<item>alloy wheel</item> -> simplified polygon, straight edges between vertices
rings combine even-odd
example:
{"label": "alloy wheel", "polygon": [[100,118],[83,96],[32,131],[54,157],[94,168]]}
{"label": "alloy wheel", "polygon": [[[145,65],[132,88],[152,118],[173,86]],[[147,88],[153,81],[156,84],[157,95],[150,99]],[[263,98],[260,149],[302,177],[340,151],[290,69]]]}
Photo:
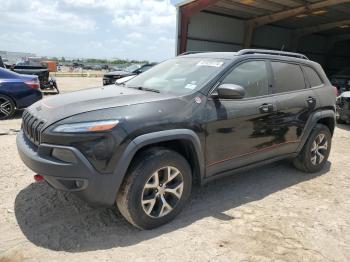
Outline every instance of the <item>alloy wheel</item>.
{"label": "alloy wheel", "polygon": [[13,108],[13,106],[10,100],[4,97],[0,97],[0,119],[2,119],[8,117],[12,114]]}
{"label": "alloy wheel", "polygon": [[311,161],[313,165],[318,165],[324,161],[326,153],[328,149],[328,143],[326,135],[325,135],[321,133],[315,139],[312,144],[311,151]]}
{"label": "alloy wheel", "polygon": [[175,207],[181,198],[183,192],[184,182],[183,177],[180,171],[174,167],[168,166],[160,169],[153,173],[144,186],[142,194],[141,202],[144,212],[149,216],[155,218],[159,218],[164,216],[170,213]]}

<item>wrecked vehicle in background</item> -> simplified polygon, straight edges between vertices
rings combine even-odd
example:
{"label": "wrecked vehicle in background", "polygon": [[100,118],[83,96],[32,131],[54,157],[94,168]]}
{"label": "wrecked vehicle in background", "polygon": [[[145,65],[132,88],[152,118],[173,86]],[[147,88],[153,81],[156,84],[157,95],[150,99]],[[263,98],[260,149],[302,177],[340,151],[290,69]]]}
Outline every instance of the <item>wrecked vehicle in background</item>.
{"label": "wrecked vehicle in background", "polygon": [[40,89],[45,93],[49,93],[56,94],[60,93],[57,85],[56,80],[49,75],[50,70],[44,65],[40,64],[32,65],[28,65],[20,63],[11,67],[11,70],[17,73],[27,75],[37,75],[40,83]]}
{"label": "wrecked vehicle in background", "polygon": [[337,87],[339,94],[344,93],[342,92],[350,91],[350,68],[345,68],[336,74],[331,76],[330,79],[331,83],[336,87]]}
{"label": "wrecked vehicle in background", "polygon": [[103,77],[103,85],[110,85],[115,83],[117,81],[116,80],[129,76],[135,75],[135,76],[144,72],[156,65],[158,63],[149,63],[142,65],[134,64],[122,70],[113,71],[105,74]]}
{"label": "wrecked vehicle in background", "polygon": [[343,124],[350,123],[350,91],[346,91],[348,92],[343,92],[337,99],[337,100],[336,104],[337,108],[336,120],[338,124]]}
{"label": "wrecked vehicle in background", "polygon": [[50,71],[49,67],[50,65],[47,60],[45,63],[31,63],[28,61],[24,62],[20,62],[15,65],[11,65],[5,64],[3,59],[0,56],[0,67],[5,68],[6,68],[19,74],[26,75],[35,75],[38,77],[40,84],[40,89],[45,93],[58,94],[59,90],[57,85],[56,80],[49,75]]}
{"label": "wrecked vehicle in background", "polygon": [[39,88],[40,84],[37,76],[33,75],[24,75],[18,74],[7,69],[1,67],[0,70],[0,120],[7,119],[13,117],[17,109],[23,109],[42,99],[42,93]]}

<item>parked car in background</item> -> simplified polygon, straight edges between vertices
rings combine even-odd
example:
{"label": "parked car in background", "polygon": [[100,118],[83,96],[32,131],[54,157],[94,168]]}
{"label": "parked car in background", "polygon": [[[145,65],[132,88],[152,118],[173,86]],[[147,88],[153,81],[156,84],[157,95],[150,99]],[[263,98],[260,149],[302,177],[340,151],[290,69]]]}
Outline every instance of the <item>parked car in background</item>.
{"label": "parked car in background", "polygon": [[347,92],[343,92],[337,99],[337,113],[336,117],[337,123],[341,124],[350,123],[350,91],[345,91]]}
{"label": "parked car in background", "polygon": [[24,75],[35,75],[38,77],[40,84],[40,89],[45,92],[57,94],[59,93],[59,90],[55,78],[51,77],[50,78],[50,73],[49,69],[45,66],[40,64],[34,64],[36,65],[30,64],[31,65],[22,64],[18,64],[11,67],[11,70],[19,74]]}
{"label": "parked car in background", "polygon": [[93,65],[85,64],[82,66],[82,69],[87,70],[93,70]]}
{"label": "parked car in background", "polygon": [[100,66],[102,67],[101,68],[104,70],[109,70],[109,65],[105,64],[104,64]]}
{"label": "parked car in background", "polygon": [[25,108],[42,99],[42,94],[40,90],[40,84],[37,75],[21,75],[4,68],[0,68],[0,120],[12,117],[17,109]]}
{"label": "parked car in background", "polygon": [[343,92],[350,91],[350,68],[345,68],[336,74],[330,77],[330,80],[333,85],[338,89],[340,95]]}
{"label": "parked car in background", "polygon": [[[307,59],[304,55],[293,53],[265,50],[241,50],[240,52],[214,53],[205,53],[179,56],[162,63],[128,81],[123,85],[89,89],[45,99],[45,103],[39,102],[24,111],[22,129],[17,136],[17,147],[22,161],[37,174],[37,180],[44,180],[54,188],[74,193],[86,201],[96,205],[111,206],[116,204],[123,216],[133,225],[142,229],[151,229],[169,222],[182,210],[188,201],[193,183],[204,184],[216,178],[283,159],[291,159],[297,169],[309,173],[319,172],[325,166],[330,152],[335,123],[335,91],[320,65]],[[33,121],[41,123],[39,127],[31,125]]]}
{"label": "parked car in background", "polygon": [[91,66],[93,70],[102,70],[103,69],[101,65],[93,65]]}
{"label": "parked car in background", "polygon": [[132,65],[128,67],[123,70],[114,71],[104,74],[103,79],[103,85],[110,85],[115,83],[117,79],[132,75],[137,75],[146,71],[153,67],[153,66],[157,64],[158,63],[147,63],[149,64],[139,65]]}

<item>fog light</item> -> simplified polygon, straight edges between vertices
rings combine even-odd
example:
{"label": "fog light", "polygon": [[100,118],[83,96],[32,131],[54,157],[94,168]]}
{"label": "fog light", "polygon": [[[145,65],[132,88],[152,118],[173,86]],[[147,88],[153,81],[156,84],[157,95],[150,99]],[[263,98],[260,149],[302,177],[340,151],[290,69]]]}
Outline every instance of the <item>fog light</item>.
{"label": "fog light", "polygon": [[52,157],[53,157],[64,162],[71,163],[76,163],[77,161],[75,156],[73,152],[67,149],[59,148],[54,148],[52,152]]}
{"label": "fog light", "polygon": [[77,188],[83,188],[85,184],[84,181],[80,180],[77,180],[75,183]]}

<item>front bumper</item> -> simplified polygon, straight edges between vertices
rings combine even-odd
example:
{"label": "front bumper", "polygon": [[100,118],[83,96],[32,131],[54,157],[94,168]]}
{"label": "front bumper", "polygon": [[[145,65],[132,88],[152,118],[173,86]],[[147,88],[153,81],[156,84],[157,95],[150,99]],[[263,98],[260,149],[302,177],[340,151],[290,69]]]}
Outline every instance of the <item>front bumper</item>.
{"label": "front bumper", "polygon": [[[17,146],[20,157],[27,167],[36,173],[42,175],[49,184],[56,189],[65,191],[72,192],[90,204],[101,206],[111,206],[115,203],[118,186],[116,183],[116,174],[102,174],[96,171],[87,159],[83,155],[80,151],[73,147],[46,144],[42,144],[37,147],[25,137],[23,131],[20,131],[17,137]],[[52,153],[54,149],[66,150],[72,154],[74,161],[66,162],[60,160],[52,156]]]}

